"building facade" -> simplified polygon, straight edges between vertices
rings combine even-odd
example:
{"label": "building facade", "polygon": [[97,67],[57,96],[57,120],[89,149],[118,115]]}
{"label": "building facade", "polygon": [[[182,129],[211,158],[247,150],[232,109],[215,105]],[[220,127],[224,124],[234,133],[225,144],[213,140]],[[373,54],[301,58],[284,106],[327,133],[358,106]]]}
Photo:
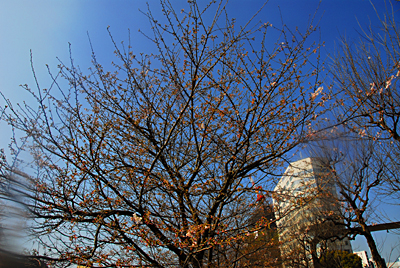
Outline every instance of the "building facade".
{"label": "building facade", "polygon": [[306,158],[301,160],[291,163],[274,189],[274,204],[281,247],[282,256],[286,261],[286,267],[313,267],[313,262],[326,250],[343,250],[348,252],[352,252],[350,241],[342,235],[343,228],[334,224],[331,220],[340,215],[340,207],[337,196],[335,184],[329,168],[324,163],[320,158]]}
{"label": "building facade", "polygon": [[360,251],[356,252],[352,252],[361,258],[363,268],[373,268],[373,264],[370,261],[368,257],[368,255],[366,251]]}

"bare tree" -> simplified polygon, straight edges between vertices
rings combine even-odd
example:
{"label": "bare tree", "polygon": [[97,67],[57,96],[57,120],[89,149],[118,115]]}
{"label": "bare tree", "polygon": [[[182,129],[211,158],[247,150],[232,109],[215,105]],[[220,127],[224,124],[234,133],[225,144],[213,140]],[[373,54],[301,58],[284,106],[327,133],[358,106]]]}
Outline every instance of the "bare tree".
{"label": "bare tree", "polygon": [[[346,165],[351,172],[347,177],[354,176],[354,185],[346,185],[348,196],[343,195],[349,202],[353,199],[351,207],[353,211],[358,206],[358,222],[363,232],[365,228],[360,220],[367,222],[367,217],[363,216],[370,205],[372,192],[378,189],[381,194],[398,196],[400,187],[399,173],[400,145],[399,131],[400,105],[399,79],[400,75],[400,36],[397,18],[392,5],[387,5],[391,9],[383,16],[379,17],[380,25],[372,25],[367,29],[363,29],[359,40],[355,42],[349,39],[343,38],[340,49],[334,57],[331,71],[334,81],[334,90],[338,90],[337,113],[338,124],[341,124],[354,133],[353,137],[359,140],[355,144],[361,144],[360,148],[350,147],[351,151],[359,151],[354,164],[350,163],[351,158]],[[366,232],[366,237],[374,258],[378,259],[379,267],[386,267],[383,261],[376,253],[372,237]]]}
{"label": "bare tree", "polygon": [[368,138],[375,142],[376,155],[387,166],[385,179],[388,187],[386,193],[393,194],[398,194],[400,189],[400,179],[396,171],[399,169],[400,149],[400,130],[399,126],[400,114],[400,35],[397,16],[392,5],[387,2],[389,11],[384,15],[379,17],[380,25],[372,25],[367,29],[362,29],[361,35],[357,41],[343,37],[339,48],[332,59],[331,72],[334,83],[333,91],[338,93],[336,116],[339,124],[343,124],[351,130],[364,138]]}
{"label": "bare tree", "polygon": [[[36,220],[35,231],[41,243],[52,251],[46,258],[89,266],[170,267],[212,267],[219,259],[218,251],[233,249],[231,245],[246,238],[249,231],[248,218],[254,209],[254,191],[262,192],[260,182],[271,183],[269,175],[278,170],[287,153],[306,140],[312,133],[310,127],[321,112],[324,98],[319,77],[319,62],[318,45],[307,43],[307,39],[316,29],[311,26],[303,33],[277,28],[268,23],[239,27],[227,16],[224,1],[210,4],[203,8],[195,1],[189,1],[188,11],[177,12],[169,1],[160,1],[165,18],[154,18],[150,10],[146,14],[154,32],[145,34],[159,50],[151,55],[134,55],[130,46],[115,46],[117,60],[114,71],[108,71],[93,57],[93,68],[89,74],[82,73],[72,60],[69,66],[62,64],[49,89],[40,88],[38,80],[36,90],[24,86],[36,98],[39,109],[27,106],[17,107],[9,102],[3,118],[29,138],[38,173],[24,176],[31,181],[32,190],[23,192],[28,201],[27,208]],[[268,42],[270,31],[280,34],[274,45]],[[205,15],[215,11],[212,22],[205,21]],[[68,86],[62,86],[60,78],[66,79]],[[12,172],[12,168],[5,165],[3,169]],[[254,186],[248,179],[254,176]]]}
{"label": "bare tree", "polygon": [[385,260],[381,257],[369,226],[372,222],[378,190],[381,185],[384,181],[384,176],[385,164],[375,158],[376,150],[374,142],[368,139],[363,139],[351,133],[336,133],[334,134],[326,135],[324,140],[314,143],[314,154],[320,158],[331,171],[327,176],[334,181],[339,192],[336,201],[342,205],[333,213],[326,212],[326,222],[331,222],[335,225],[345,227],[342,231],[335,234],[338,238],[348,236],[353,238],[357,235],[361,235],[365,237],[371,252],[372,257],[378,267],[386,267]]}

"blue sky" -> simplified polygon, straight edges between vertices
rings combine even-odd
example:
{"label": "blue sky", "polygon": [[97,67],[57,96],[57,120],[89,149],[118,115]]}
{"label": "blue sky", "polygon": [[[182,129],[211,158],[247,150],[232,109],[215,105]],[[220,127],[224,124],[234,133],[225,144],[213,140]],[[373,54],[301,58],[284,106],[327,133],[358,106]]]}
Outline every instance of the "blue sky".
{"label": "blue sky", "polygon": [[[84,70],[90,66],[91,53],[87,33],[89,33],[94,49],[101,63],[108,64],[113,58],[113,47],[107,32],[108,25],[117,42],[128,40],[128,29],[130,29],[134,53],[151,52],[152,47],[148,40],[138,33],[138,28],[145,32],[149,30],[147,19],[139,10],[147,10],[146,1],[138,0],[0,0],[0,91],[15,103],[32,102],[28,94],[18,85],[25,84],[33,86],[34,82],[30,64],[30,50],[32,50],[35,70],[42,87],[48,87],[50,82],[45,65],[49,65],[50,69],[55,70],[58,63],[57,56],[63,61],[69,61],[69,43],[71,44],[74,61]],[[322,52],[323,59],[333,52],[341,34],[357,40],[360,26],[365,27],[371,24],[377,24],[377,18],[373,5],[381,16],[391,9],[390,3],[392,3],[396,18],[400,16],[400,2],[393,1],[385,3],[381,0],[372,1],[362,0],[297,0],[270,0],[255,21],[267,22],[280,26],[281,20],[291,28],[298,27],[303,30],[319,5],[315,20],[320,20],[319,24],[321,41],[325,42]],[[228,5],[229,16],[237,19],[238,24],[243,24],[264,4],[263,0],[231,0]],[[383,248],[385,258],[394,244],[400,249],[400,236],[380,231],[376,238]],[[6,148],[11,133],[5,124],[0,122],[0,148]],[[159,0],[149,0],[148,4],[155,16],[160,16]],[[367,249],[361,237],[352,244],[357,251]],[[187,6],[186,1],[170,0],[178,11]],[[393,220],[400,221],[400,213],[393,209],[389,209]],[[4,101],[0,98],[0,105],[4,105]]]}

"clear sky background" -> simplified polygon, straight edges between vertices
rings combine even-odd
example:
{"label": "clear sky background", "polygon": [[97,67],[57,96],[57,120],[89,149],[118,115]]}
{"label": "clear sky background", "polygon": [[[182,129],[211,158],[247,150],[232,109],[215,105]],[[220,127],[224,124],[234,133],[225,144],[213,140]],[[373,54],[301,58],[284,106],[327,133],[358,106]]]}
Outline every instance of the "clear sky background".
{"label": "clear sky background", "polygon": [[[113,60],[114,49],[107,32],[108,25],[117,42],[128,41],[128,29],[130,29],[134,53],[151,52],[153,47],[148,40],[138,33],[138,28],[145,32],[149,30],[147,18],[138,10],[147,11],[146,0],[0,0],[0,90],[4,95],[15,103],[33,103],[29,96],[19,85],[26,84],[35,87],[30,62],[30,49],[32,53],[35,70],[42,87],[48,88],[50,81],[45,64],[48,64],[50,69],[56,72],[56,67],[59,63],[57,57],[64,62],[69,61],[69,43],[70,43],[75,64],[80,65],[82,70],[86,70],[90,65],[91,52],[88,37],[88,33],[100,63],[106,66]],[[360,27],[366,27],[370,24],[379,25],[373,4],[381,17],[393,8],[395,16],[400,18],[400,2],[389,0],[386,3],[382,0],[371,1],[363,0],[286,0],[270,0],[255,21],[268,22],[278,26],[281,25],[281,18],[286,25],[293,29],[297,26],[301,29],[305,29],[311,16],[316,12],[317,22],[319,19],[320,34],[313,35],[316,40],[320,37],[326,44],[322,49],[322,55],[325,60],[338,44],[341,34],[355,40],[359,38]],[[237,19],[238,24],[244,24],[263,4],[264,0],[231,0],[228,5],[229,16]],[[392,253],[392,258],[400,255],[400,231],[385,232],[376,233],[376,240],[382,249],[383,255],[388,261],[391,248],[396,247],[396,251]],[[0,122],[0,148],[6,148],[12,134],[5,124]],[[379,206],[379,209],[388,213],[392,221],[400,221],[400,207]],[[148,4],[155,16],[161,16],[159,0],[148,0]],[[368,250],[364,240],[361,236],[353,242],[353,250]],[[185,0],[171,0],[178,11],[187,7]],[[0,99],[0,105],[4,106],[4,100]],[[200,4],[206,1],[198,0]]]}

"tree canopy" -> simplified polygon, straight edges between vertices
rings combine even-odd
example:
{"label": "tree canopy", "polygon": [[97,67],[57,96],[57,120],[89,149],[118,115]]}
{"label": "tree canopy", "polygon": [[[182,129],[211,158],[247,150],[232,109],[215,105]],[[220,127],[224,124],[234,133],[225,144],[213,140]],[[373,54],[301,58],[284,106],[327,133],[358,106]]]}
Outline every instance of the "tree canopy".
{"label": "tree canopy", "polygon": [[322,267],[329,268],[362,268],[362,262],[360,257],[355,254],[346,252],[344,251],[327,251],[321,258],[321,263]]}
{"label": "tree canopy", "polygon": [[[312,136],[312,125],[322,111],[325,98],[321,88],[318,45],[306,42],[316,28],[310,25],[306,32],[291,31],[284,26],[280,29],[269,24],[257,24],[250,20],[248,25],[239,28],[226,14],[224,1],[202,6],[195,1],[189,1],[187,10],[180,13],[167,1],[160,1],[165,18],[154,18],[150,10],[145,13],[154,32],[144,34],[158,47],[151,55],[133,54],[131,44],[120,46],[114,43],[116,59],[111,70],[99,64],[93,52],[93,66],[89,73],[81,72],[71,59],[70,64],[61,63],[57,74],[52,74],[53,82],[49,88],[24,86],[36,99],[38,107],[8,105],[2,112],[4,118],[17,130],[22,131],[29,142],[27,147],[33,154],[37,170],[35,174],[16,173],[30,181],[30,189],[22,191],[28,208],[36,223],[33,227],[41,243],[49,249],[48,259],[88,266],[173,267],[201,267],[212,266],[256,228],[246,220],[256,208],[255,194],[266,195],[265,186],[272,182],[271,176],[286,161],[287,153]],[[9,179],[15,169],[4,161],[2,179]],[[232,267],[239,267],[241,258],[229,259]],[[270,43],[270,32],[279,35],[275,43]],[[210,23],[204,19],[209,12],[214,15]],[[59,79],[69,82],[66,87]]]}

